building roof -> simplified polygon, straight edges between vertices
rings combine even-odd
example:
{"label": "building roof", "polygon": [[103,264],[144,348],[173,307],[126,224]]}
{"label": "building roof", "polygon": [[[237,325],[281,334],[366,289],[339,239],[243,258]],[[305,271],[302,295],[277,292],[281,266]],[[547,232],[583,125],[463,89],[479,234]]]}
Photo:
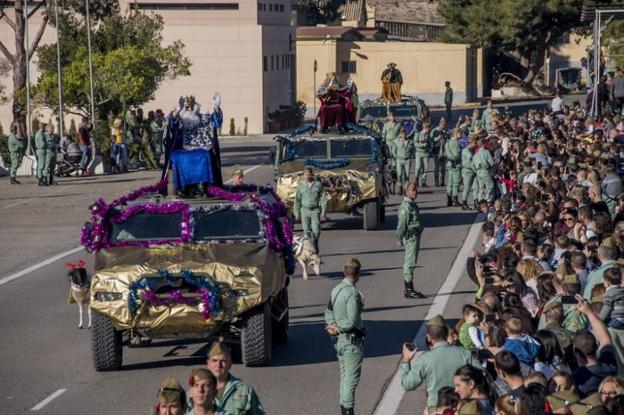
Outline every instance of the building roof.
{"label": "building roof", "polygon": [[341,6],[340,11],[342,20],[347,21],[366,21],[366,13],[365,0],[347,0],[345,4]]}
{"label": "building roof", "polygon": [[[357,3],[365,1],[368,6],[374,8],[375,21],[388,21],[444,24],[446,20],[438,13],[438,3],[434,0],[357,0]],[[348,19],[351,20],[359,20],[357,19]]]}
{"label": "building roof", "polygon": [[364,36],[358,33],[358,31],[351,27],[341,26],[304,26],[297,28],[296,37],[299,39],[303,38],[312,39],[356,39],[361,40]]}

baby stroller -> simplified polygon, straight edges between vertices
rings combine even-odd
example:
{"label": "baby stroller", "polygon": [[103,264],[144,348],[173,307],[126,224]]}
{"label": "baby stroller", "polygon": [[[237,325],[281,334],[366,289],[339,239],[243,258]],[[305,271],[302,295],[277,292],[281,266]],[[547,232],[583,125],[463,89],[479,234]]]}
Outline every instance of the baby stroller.
{"label": "baby stroller", "polygon": [[57,154],[57,161],[55,173],[56,177],[69,177],[73,173],[79,171],[80,167],[80,161],[83,154],[69,151],[64,152],[62,151]]}

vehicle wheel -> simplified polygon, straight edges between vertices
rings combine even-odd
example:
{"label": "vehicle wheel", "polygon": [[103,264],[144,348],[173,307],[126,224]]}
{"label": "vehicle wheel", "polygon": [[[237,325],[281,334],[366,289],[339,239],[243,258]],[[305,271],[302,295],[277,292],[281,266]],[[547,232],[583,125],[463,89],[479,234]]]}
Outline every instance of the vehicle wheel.
{"label": "vehicle wheel", "polygon": [[379,209],[377,201],[372,201],[365,204],[363,208],[363,224],[364,230],[374,230],[378,228],[379,222]]}
{"label": "vehicle wheel", "polygon": [[[283,288],[276,300],[278,306],[274,308],[272,318],[273,316],[272,327],[272,341],[276,344],[284,344],[288,342],[289,320],[289,302],[287,288]],[[278,321],[275,317],[279,317],[283,311],[285,307],[285,313],[281,321]]]}
{"label": "vehicle wheel", "polygon": [[256,308],[253,312],[243,323],[241,334],[241,347],[242,361],[247,367],[260,366],[265,366],[269,364],[271,359],[272,338],[270,305],[267,301],[263,306]]}
{"label": "vehicle wheel", "polygon": [[108,318],[96,312],[93,312],[93,322],[91,332],[92,353],[94,366],[97,371],[108,371],[119,370],[122,365],[123,350],[122,345],[123,332],[115,330],[112,321]]}

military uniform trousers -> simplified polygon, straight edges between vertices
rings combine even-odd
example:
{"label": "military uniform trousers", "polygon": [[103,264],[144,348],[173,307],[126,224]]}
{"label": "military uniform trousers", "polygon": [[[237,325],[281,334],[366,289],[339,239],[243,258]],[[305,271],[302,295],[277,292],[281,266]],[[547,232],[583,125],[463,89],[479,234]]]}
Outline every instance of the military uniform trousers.
{"label": "military uniform trousers", "polygon": [[495,187],[493,179],[489,170],[477,170],[477,179],[478,193],[481,198],[484,186],[486,189],[486,195],[485,199],[491,204],[494,200],[495,195],[494,192]]}
{"label": "military uniform trousers", "polygon": [[396,167],[398,184],[400,189],[403,189],[405,185],[409,180],[409,176],[411,168],[411,158],[406,159],[396,158]]}
{"label": "military uniform trousers", "polygon": [[407,282],[413,282],[413,274],[417,264],[419,254],[420,242],[421,237],[418,235],[416,236],[412,236],[408,238],[403,238],[403,244],[405,251],[404,263],[403,267],[404,281]]}
{"label": "military uniform trousers", "polygon": [[46,150],[44,169],[44,176],[42,177],[50,177],[54,176],[55,169],[56,165],[56,155],[57,155],[56,151],[50,150]]}
{"label": "military uniform trousers", "polygon": [[474,171],[465,169],[462,172],[462,181],[463,185],[462,200],[463,203],[468,203],[468,198],[469,192],[472,191],[473,195],[473,201],[476,202],[479,200],[479,191],[477,187],[476,175]]}
{"label": "military uniform trousers", "polygon": [[321,212],[320,209],[309,209],[301,207],[300,212],[303,234],[311,240],[317,243],[320,237],[320,216]]}
{"label": "military uniform trousers", "polygon": [[428,154],[425,152],[416,151],[415,156],[415,180],[418,185],[421,178],[422,178],[424,183],[424,174],[427,167],[428,158]]}
{"label": "military uniform trousers", "polygon": [[10,170],[10,177],[16,177],[16,175],[17,171],[21,164],[23,155],[22,152],[10,152],[10,159],[11,163]]}
{"label": "military uniform trousers", "polygon": [[340,371],[340,387],[339,391],[340,405],[346,408],[354,408],[355,391],[359,383],[361,372],[361,366],[364,355],[364,341],[361,339],[350,340],[347,334],[342,333],[337,336],[337,340],[334,346],[337,353]]}
{"label": "military uniform trousers", "polygon": [[451,197],[458,197],[459,193],[459,190],[461,182],[461,175],[459,167],[452,167],[447,164],[448,175],[448,179],[446,187],[447,195]]}
{"label": "military uniform trousers", "polygon": [[[427,170],[433,172],[434,183],[444,183],[446,174],[445,167],[445,161],[440,159],[438,156],[434,155],[428,159],[427,166],[423,175],[423,182],[426,182],[426,179],[428,176]],[[431,166],[433,163],[433,167]]]}
{"label": "military uniform trousers", "polygon": [[156,161],[152,147],[150,142],[141,142],[139,149],[139,156],[146,164],[148,169],[157,169],[160,167]]}
{"label": "military uniform trousers", "polygon": [[47,174],[46,170],[46,156],[47,150],[45,149],[37,149],[36,151],[37,167],[36,172],[37,170],[37,178],[40,179],[45,178]]}

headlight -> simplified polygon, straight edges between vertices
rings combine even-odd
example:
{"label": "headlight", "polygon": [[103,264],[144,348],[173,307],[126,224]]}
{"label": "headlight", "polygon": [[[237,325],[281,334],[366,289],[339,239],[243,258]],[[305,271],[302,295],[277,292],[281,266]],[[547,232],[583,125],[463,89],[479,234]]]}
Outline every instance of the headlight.
{"label": "headlight", "polygon": [[99,291],[101,292],[96,292],[94,298],[95,296],[96,301],[103,302],[113,301],[117,301],[122,299],[122,294],[117,292],[103,292]]}

